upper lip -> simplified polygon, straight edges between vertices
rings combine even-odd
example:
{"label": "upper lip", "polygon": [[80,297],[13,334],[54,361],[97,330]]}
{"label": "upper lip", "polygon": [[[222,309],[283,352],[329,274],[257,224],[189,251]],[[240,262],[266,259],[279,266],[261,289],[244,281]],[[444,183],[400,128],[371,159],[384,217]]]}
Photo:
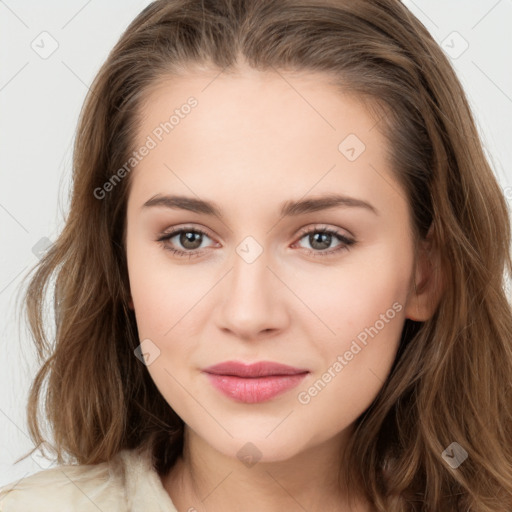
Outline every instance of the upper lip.
{"label": "upper lip", "polygon": [[250,364],[234,361],[227,361],[203,369],[204,372],[212,374],[245,377],[259,377],[281,375],[292,375],[306,373],[310,370],[294,367],[270,361],[261,361]]}

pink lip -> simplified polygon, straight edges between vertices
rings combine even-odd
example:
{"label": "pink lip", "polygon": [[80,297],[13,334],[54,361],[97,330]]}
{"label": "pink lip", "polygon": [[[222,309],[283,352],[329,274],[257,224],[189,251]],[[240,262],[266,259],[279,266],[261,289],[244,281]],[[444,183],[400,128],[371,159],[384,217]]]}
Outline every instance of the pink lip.
{"label": "pink lip", "polygon": [[204,369],[212,385],[227,396],[241,402],[248,403],[256,403],[268,400],[298,385],[309,372],[307,369],[302,369],[271,362],[263,361],[248,365],[234,361],[228,361]]}

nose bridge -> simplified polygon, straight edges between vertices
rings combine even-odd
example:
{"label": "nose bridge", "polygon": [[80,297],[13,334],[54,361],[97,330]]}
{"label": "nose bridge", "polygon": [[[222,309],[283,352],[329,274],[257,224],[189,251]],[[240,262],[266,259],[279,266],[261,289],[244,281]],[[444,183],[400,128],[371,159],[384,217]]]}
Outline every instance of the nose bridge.
{"label": "nose bridge", "polygon": [[233,258],[233,269],[230,281],[230,296],[236,299],[238,304],[246,303],[255,306],[258,302],[260,307],[270,298],[269,290],[272,274],[268,268],[270,262],[269,251],[264,249],[263,246],[252,237],[246,237],[236,248],[236,253]]}
{"label": "nose bridge", "polygon": [[283,304],[280,304],[281,297],[278,291],[279,281],[268,267],[272,265],[270,255],[253,237],[246,237],[236,248],[232,261],[232,270],[226,280],[224,287],[225,293],[222,302],[220,320],[221,324],[241,336],[248,337],[255,335],[260,331],[281,327],[284,320]]}

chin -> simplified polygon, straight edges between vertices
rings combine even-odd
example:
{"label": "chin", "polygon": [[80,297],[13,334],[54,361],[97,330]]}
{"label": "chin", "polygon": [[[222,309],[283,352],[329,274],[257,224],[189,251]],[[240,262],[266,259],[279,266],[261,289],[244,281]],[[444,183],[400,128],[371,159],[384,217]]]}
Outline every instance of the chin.
{"label": "chin", "polygon": [[228,438],[228,436],[223,436],[223,440],[218,438],[212,439],[205,438],[205,441],[225,456],[238,459],[248,467],[252,467],[256,463],[269,462],[278,462],[288,460],[296,455],[305,448],[303,439],[296,438],[284,429],[280,436],[274,432],[268,436],[268,428],[263,432],[252,429],[244,429],[244,434],[239,434],[231,431],[233,438]]}

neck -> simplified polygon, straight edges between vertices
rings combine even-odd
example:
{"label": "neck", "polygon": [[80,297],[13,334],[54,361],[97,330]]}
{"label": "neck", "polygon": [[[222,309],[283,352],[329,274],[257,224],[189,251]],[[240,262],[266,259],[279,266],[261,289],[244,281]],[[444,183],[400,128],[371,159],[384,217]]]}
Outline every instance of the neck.
{"label": "neck", "polygon": [[355,499],[350,505],[348,493],[341,490],[339,478],[339,462],[347,433],[343,433],[339,436],[298,454],[285,461],[258,462],[253,465],[250,460],[230,457],[214,449],[192,431],[186,427],[185,432],[183,454],[162,481],[174,504],[179,511],[196,512],[226,512],[238,510],[276,512],[286,510],[290,512],[318,511],[347,512],[371,512],[367,502],[361,499]]}

